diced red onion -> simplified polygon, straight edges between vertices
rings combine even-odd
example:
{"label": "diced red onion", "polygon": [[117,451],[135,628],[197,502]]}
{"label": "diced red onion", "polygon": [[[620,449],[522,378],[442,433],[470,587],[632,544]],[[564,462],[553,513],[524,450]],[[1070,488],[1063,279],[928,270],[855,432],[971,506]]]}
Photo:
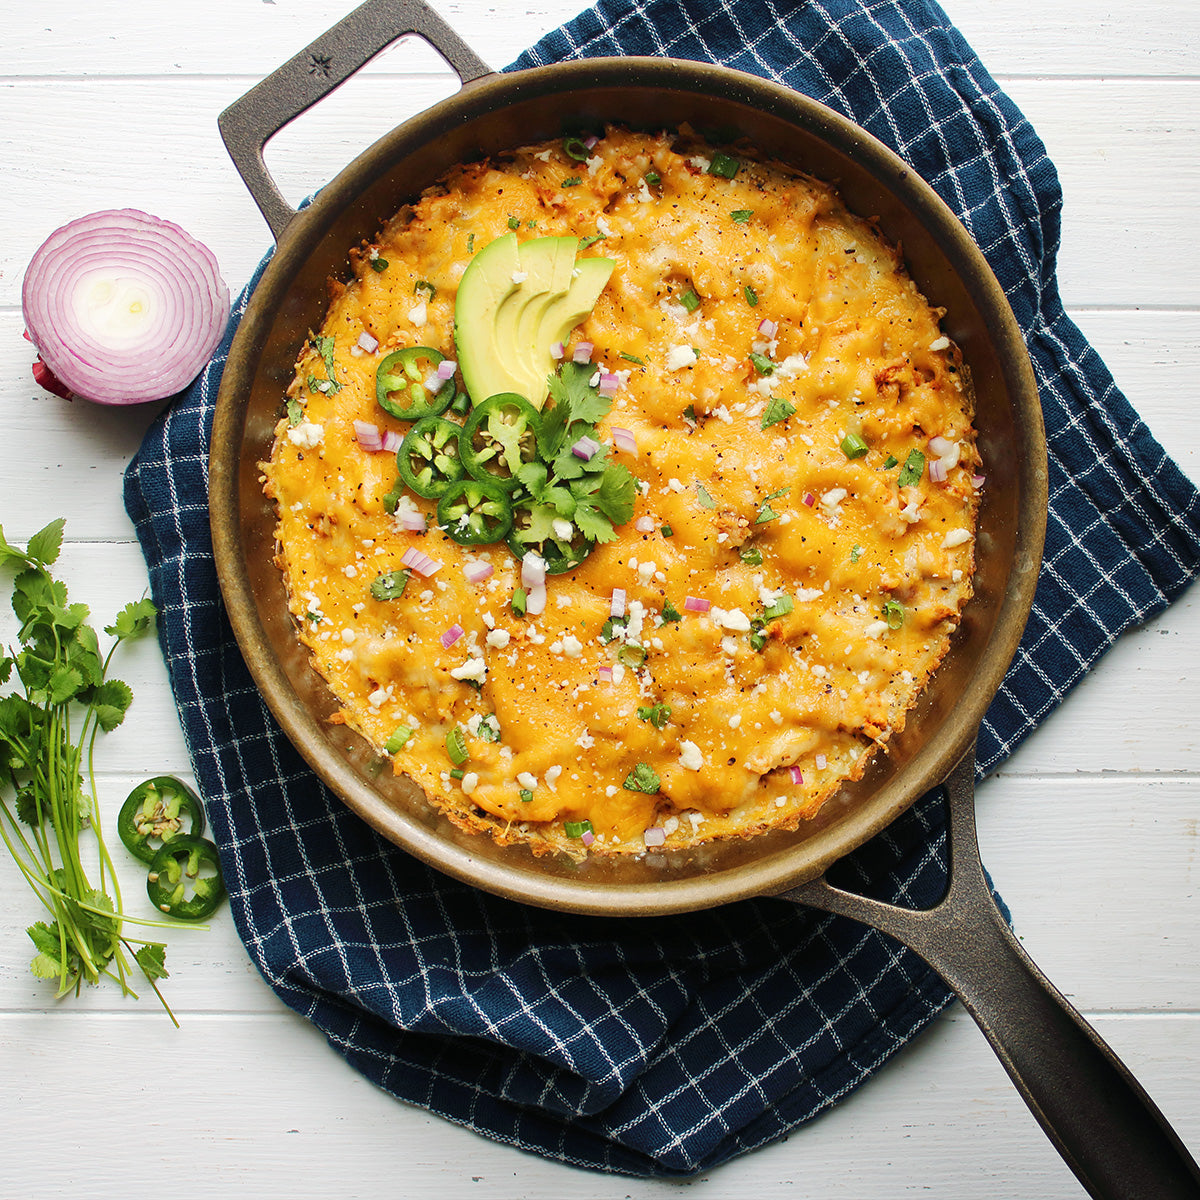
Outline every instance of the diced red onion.
{"label": "diced red onion", "polygon": [[450,648],[464,633],[462,627],[456,623],[443,632],[440,639],[441,643],[444,648]]}
{"label": "diced red onion", "polygon": [[553,344],[553,345],[550,349],[550,353],[553,358],[557,360],[563,358],[565,351],[564,343],[560,341]]}
{"label": "diced red onion", "polygon": [[659,847],[665,844],[666,838],[665,830],[660,826],[646,828],[643,833],[644,844],[649,848]]}
{"label": "diced red onion", "polygon": [[930,481],[936,483],[942,483],[946,481],[947,475],[947,469],[944,460],[939,458],[929,460],[928,469],[928,473]]}
{"label": "diced red onion", "polygon": [[612,427],[613,444],[617,448],[638,458],[638,446],[635,435],[630,430],[620,427]]}
{"label": "diced red onion", "polygon": [[598,383],[599,394],[606,398],[611,398],[619,388],[620,384],[620,377],[616,374],[611,372],[601,371]]}
{"label": "diced red onion", "polygon": [[819,770],[824,770],[827,766],[827,757],[823,754],[817,754],[815,757],[815,764]]}
{"label": "diced red onion", "polygon": [[600,443],[589,437],[583,436],[571,446],[571,454],[585,461],[589,461],[601,448]]}
{"label": "diced red onion", "polygon": [[594,833],[590,830],[586,830],[580,835],[580,840],[585,847],[590,847],[595,839]]}
{"label": "diced red onion", "polygon": [[364,330],[360,335],[356,344],[364,353],[373,353],[378,349],[379,341],[372,335],[368,332]]}
{"label": "diced red onion", "polygon": [[124,405],[159,400],[176,393],[193,380],[215,350],[229,318],[229,294],[212,253],[178,226],[134,209],[100,211],[72,222],[53,232],[34,255],[25,274],[21,300],[28,333],[48,371],[72,394],[101,403]]}
{"label": "diced red onion", "polygon": [[598,668],[598,676],[601,681],[612,683],[613,679],[613,670],[611,666],[603,665]]}
{"label": "diced red onion", "polygon": [[624,616],[626,604],[626,593],[625,589],[619,588],[614,588],[612,592],[610,607],[610,615],[614,618],[620,618]]}
{"label": "diced red onion", "polygon": [[641,533],[648,533],[652,532],[655,526],[655,522],[653,518],[648,515],[644,515],[636,520],[634,524],[635,530]]}
{"label": "diced red onion", "polygon": [[423,577],[429,577],[441,568],[443,564],[415,547],[409,547],[401,557],[401,564],[410,568]]}
{"label": "diced red onion", "polygon": [[941,436],[936,436],[928,440],[928,448],[934,456],[941,458],[953,453],[956,447],[956,444]]}
{"label": "diced red onion", "polygon": [[493,565],[484,561],[480,561],[464,566],[463,572],[465,577],[470,583],[483,583],[493,575],[495,569]]}
{"label": "diced red onion", "polygon": [[547,563],[535,551],[531,550],[526,552],[522,559],[521,582],[526,589],[545,584]]}
{"label": "diced red onion", "polygon": [[777,332],[777,323],[767,318],[763,318],[758,325],[758,332],[762,333],[768,338],[773,338]]}
{"label": "diced red onion", "polygon": [[583,144],[588,150],[593,149],[600,139],[595,135],[591,135],[584,140]]}
{"label": "diced red onion", "polygon": [[435,371],[424,380],[423,386],[428,393],[433,394],[439,391],[445,381]]}
{"label": "diced red onion", "polygon": [[792,765],[790,768],[790,776],[792,784],[797,785],[803,785],[803,778],[802,773],[799,767]]}
{"label": "diced red onion", "polygon": [[356,440],[366,451],[379,451],[384,449],[383,438],[377,425],[356,419],[353,422]]}
{"label": "diced red onion", "polygon": [[708,612],[711,607],[711,602],[705,599],[694,597],[689,595],[685,598],[684,607],[685,611],[690,611],[703,614]]}
{"label": "diced red onion", "polygon": [[815,503],[815,496],[810,492],[806,492],[803,497],[803,503],[807,506],[812,507]]}
{"label": "diced red onion", "polygon": [[573,361],[578,364],[582,364],[590,362],[594,348],[594,344],[590,342],[582,341],[577,344],[573,353]]}
{"label": "diced red onion", "polygon": [[424,532],[426,528],[426,519],[424,513],[415,508],[397,508],[395,518],[403,529],[416,532]]}
{"label": "diced red onion", "polygon": [[986,475],[977,475],[972,476],[972,484],[975,489],[981,489],[984,485],[986,481]]}
{"label": "diced red onion", "polygon": [[534,616],[540,615],[544,611],[547,599],[547,591],[545,583],[529,586],[527,590],[526,609],[528,614]]}
{"label": "diced red onion", "polygon": [[445,359],[439,363],[436,372],[437,378],[443,382],[453,378],[458,365],[454,360]]}
{"label": "diced red onion", "polygon": [[387,452],[394,453],[398,452],[403,442],[403,436],[398,431],[392,430],[387,430],[383,432],[382,443],[382,449]]}

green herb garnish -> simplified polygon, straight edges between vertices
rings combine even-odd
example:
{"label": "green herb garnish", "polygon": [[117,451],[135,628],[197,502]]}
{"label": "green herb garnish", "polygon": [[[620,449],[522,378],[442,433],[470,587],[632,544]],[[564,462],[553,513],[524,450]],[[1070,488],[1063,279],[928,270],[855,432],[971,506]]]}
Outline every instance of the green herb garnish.
{"label": "green herb garnish", "polygon": [[590,153],[583,139],[577,136],[567,136],[563,142],[563,151],[570,159],[581,162],[588,160]]}
{"label": "green herb garnish", "polygon": [[739,160],[721,151],[716,151],[713,155],[707,173],[721,178],[732,179],[737,173],[741,165]]}
{"label": "green herb garnish", "polygon": [[590,820],[585,818],[579,821],[568,821],[564,823],[564,830],[567,837],[575,839],[581,838],[587,833],[594,832],[592,824]]}
{"label": "green herb garnish", "polygon": [[648,764],[639,762],[632,769],[623,784],[623,789],[649,794],[653,794],[659,791],[661,784],[659,776]]}
{"label": "green herb garnish", "polygon": [[649,171],[645,173],[644,178],[648,185],[655,187],[659,186],[661,183],[661,177],[657,171]]}
{"label": "green herb garnish", "polygon": [[606,235],[599,233],[580,238],[579,247],[580,251],[584,250],[596,243],[605,239]]}
{"label": "green herb garnish", "polygon": [[337,381],[335,368],[334,353],[336,346],[335,339],[331,337],[317,337],[315,341],[315,346],[323,361],[330,387],[324,390],[336,392],[341,390],[341,383]]}
{"label": "green herb garnish", "polygon": [[676,623],[682,620],[682,613],[676,609],[671,601],[667,599],[664,604],[661,616],[664,623]]}
{"label": "green herb garnish", "polygon": [[890,453],[883,464],[883,469],[890,469],[898,465],[898,459]]}
{"label": "green herb garnish", "polygon": [[520,228],[520,222],[519,218],[510,215],[507,220],[508,228],[515,231]]}
{"label": "green herb garnish", "polygon": [[710,509],[716,509],[716,502],[707,490],[700,483],[696,484],[698,500],[701,506]]}
{"label": "green herb garnish", "polygon": [[445,746],[448,755],[455,766],[460,766],[469,760],[469,754],[463,732],[460,726],[455,725],[446,735]]}
{"label": "green herb garnish", "polygon": [[926,460],[924,455],[921,451],[914,449],[909,454],[897,478],[897,487],[902,488],[914,485],[919,482],[924,473]]}
{"label": "green herb garnish", "polygon": [[625,666],[635,670],[644,665],[647,657],[647,651],[640,645],[628,643],[621,647],[618,653],[618,659]]}
{"label": "green herb garnish", "polygon": [[620,351],[619,355],[622,359],[638,365],[645,365],[644,360],[637,356],[624,351]]}
{"label": "green herb garnish", "polygon": [[409,741],[413,737],[415,730],[405,726],[398,726],[384,745],[384,751],[390,755],[398,753]]}
{"label": "green herb garnish", "polygon": [[582,182],[581,177],[575,176],[561,180],[561,185],[562,187],[566,188],[579,186]]}
{"label": "green herb garnish", "polygon": [[511,607],[515,616],[522,617],[526,615],[527,609],[527,595],[524,589],[517,587],[514,591],[511,603]]}
{"label": "green herb garnish", "polygon": [[743,294],[749,306],[756,307],[759,301],[758,296],[754,288],[750,285],[746,285],[743,290]]}
{"label": "green herb garnish", "polygon": [[303,422],[305,415],[304,407],[294,398],[289,398],[286,405],[288,417],[289,425],[295,427]]}
{"label": "green herb garnish", "polygon": [[480,740],[489,743],[498,743],[501,739],[501,731],[497,720],[494,715],[489,715],[481,720],[478,725],[477,734]]}
{"label": "green herb garnish", "polygon": [[781,397],[771,397],[763,411],[760,428],[764,430],[787,419],[796,412],[795,406]]}
{"label": "green herb garnish", "polygon": [[410,570],[403,569],[380,574],[370,585],[370,594],[376,599],[385,601],[399,598],[403,595],[410,576]]}
{"label": "green herb garnish", "polygon": [[659,730],[663,729],[670,719],[671,709],[669,705],[660,702],[652,706],[638,706],[636,712],[639,719],[646,721]]}
{"label": "green herb garnish", "polygon": [[763,557],[760,549],[756,547],[752,547],[742,551],[740,555],[741,560],[746,564],[755,566],[762,565],[763,561]]}
{"label": "green herb garnish", "polygon": [[730,214],[733,221],[737,223],[746,223],[753,217],[753,211],[748,209],[742,209],[740,210],[733,210]]}
{"label": "green herb garnish", "polygon": [[855,543],[850,550],[850,561],[852,564],[857,562],[860,558],[863,551],[861,546]]}
{"label": "green herb garnish", "polygon": [[693,287],[680,296],[680,303],[686,310],[689,314],[695,312],[702,302]]}
{"label": "green herb garnish", "polygon": [[770,605],[765,607],[762,616],[764,621],[769,621],[777,619],[793,611],[794,603],[791,596],[784,594],[777,597]]}
{"label": "green herb garnish", "polygon": [[761,376],[768,376],[772,375],[775,369],[775,363],[764,355],[756,352],[750,352],[749,358],[757,373]]}
{"label": "green herb garnish", "polygon": [[431,300],[436,296],[437,290],[436,286],[429,282],[424,280],[418,280],[414,286],[414,293],[419,295],[423,292],[427,294],[428,299]]}
{"label": "green herb garnish", "polygon": [[524,803],[530,803],[534,800],[533,792],[528,789],[519,789],[519,795],[520,801]]}
{"label": "green herb garnish", "polygon": [[851,432],[845,435],[840,443],[840,447],[848,459],[855,459],[863,457],[869,452],[869,446],[859,434]]}
{"label": "green herb garnish", "polygon": [[663,537],[673,537],[673,528],[668,524],[663,524],[660,531]]}
{"label": "green herb garnish", "polygon": [[379,256],[377,256],[369,259],[370,265],[373,270],[380,273],[387,269],[389,261]]}
{"label": "green herb garnish", "polygon": [[903,625],[905,618],[905,610],[899,602],[894,600],[889,600],[883,606],[882,615],[889,629],[898,630]]}

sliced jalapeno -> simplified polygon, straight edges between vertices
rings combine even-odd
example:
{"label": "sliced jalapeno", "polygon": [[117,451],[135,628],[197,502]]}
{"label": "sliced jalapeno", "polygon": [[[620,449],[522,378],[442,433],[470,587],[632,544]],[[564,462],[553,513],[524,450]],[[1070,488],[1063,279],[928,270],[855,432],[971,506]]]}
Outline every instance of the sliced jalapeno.
{"label": "sliced jalapeno", "polygon": [[489,544],[505,539],[512,528],[513,514],[511,502],[507,494],[497,483],[479,479],[461,479],[449,485],[439,500],[437,510],[438,525],[453,539],[463,545],[476,545]]}
{"label": "sliced jalapeno", "polygon": [[416,422],[405,437],[397,454],[397,463],[401,478],[414,493],[425,498],[436,499],[442,496],[451,484],[461,479],[464,473],[459,454],[459,436],[461,427],[451,420],[436,416],[427,416]]}
{"label": "sliced jalapeno", "polygon": [[534,460],[537,456],[537,440],[540,429],[539,414],[526,398],[516,393],[500,393],[490,397],[472,410],[463,427],[460,437],[460,456],[469,475],[478,480],[496,483],[509,493],[518,488],[517,473],[523,464]]}
{"label": "sliced jalapeno", "polygon": [[161,846],[184,834],[198,837],[204,832],[205,822],[200,800],[186,784],[171,775],[149,778],[139,785],[129,794],[118,815],[118,833],[124,845],[135,857],[146,863],[152,862]]}
{"label": "sliced jalapeno", "polygon": [[376,391],[378,404],[390,414],[402,420],[418,420],[424,417],[438,415],[445,411],[455,399],[456,391],[453,379],[447,380],[431,393],[426,385],[445,356],[430,347],[417,346],[400,349],[386,356],[378,365],[376,377]]}
{"label": "sliced jalapeno", "polygon": [[548,505],[527,502],[517,505],[513,515],[513,528],[507,539],[508,548],[515,557],[521,558],[530,550],[535,550],[545,562],[547,574],[560,574],[572,570],[583,562],[596,546],[595,541],[587,538],[571,523],[569,537],[563,537],[556,527],[558,520],[555,510]]}
{"label": "sliced jalapeno", "polygon": [[179,835],[163,845],[153,858],[147,882],[147,893],[154,906],[170,916],[185,920],[202,920],[213,913],[226,894],[216,847],[207,840],[187,835]]}

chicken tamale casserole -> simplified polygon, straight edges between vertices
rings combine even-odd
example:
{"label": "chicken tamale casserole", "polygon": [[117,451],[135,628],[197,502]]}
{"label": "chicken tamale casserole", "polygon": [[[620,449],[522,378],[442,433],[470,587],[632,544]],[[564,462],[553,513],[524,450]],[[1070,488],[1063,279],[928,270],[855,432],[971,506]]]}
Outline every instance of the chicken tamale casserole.
{"label": "chicken tamale casserole", "polygon": [[302,349],[263,483],[278,507],[278,557],[299,635],[340,705],[333,719],[355,729],[458,825],[541,851],[625,855],[800,826],[891,738],[944,654],[971,593],[980,476],[967,368],[900,259],[871,221],[849,213],[834,188],[740,146],[717,150],[686,130],[654,135],[612,128],[599,137],[568,137],[455,168],[351,256],[352,279],[335,284],[327,318]]}

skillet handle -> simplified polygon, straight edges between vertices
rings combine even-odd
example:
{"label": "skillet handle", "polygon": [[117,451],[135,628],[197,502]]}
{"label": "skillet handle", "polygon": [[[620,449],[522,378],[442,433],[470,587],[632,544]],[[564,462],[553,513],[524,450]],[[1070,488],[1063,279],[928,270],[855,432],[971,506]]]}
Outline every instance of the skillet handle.
{"label": "skillet handle", "polygon": [[277,240],[296,213],[282,195],[265,166],[262,148],[281,128],[340,85],[397,38],[414,32],[442,56],[465,85],[492,71],[423,0],[367,0],[220,114],[217,124],[235,166]]}
{"label": "skillet handle", "polygon": [[1158,1108],[1118,1057],[1036,967],[1020,945],[997,908],[979,856],[974,817],[974,753],[972,748],[948,778],[950,879],[947,895],[931,910],[900,908],[836,888],[820,877],[779,897],[852,918],[892,935],[926,960],[955,992],[980,1027],[1039,1123],[1091,1196],[1104,1200],[1200,1200],[1200,1169]]}

